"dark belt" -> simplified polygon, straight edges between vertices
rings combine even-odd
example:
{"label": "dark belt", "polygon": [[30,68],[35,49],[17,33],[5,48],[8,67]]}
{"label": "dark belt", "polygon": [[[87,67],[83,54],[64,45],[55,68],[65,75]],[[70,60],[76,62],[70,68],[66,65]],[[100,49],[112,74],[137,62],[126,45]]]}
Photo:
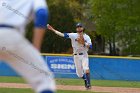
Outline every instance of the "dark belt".
{"label": "dark belt", "polygon": [[0,24],[0,28],[17,28],[15,27],[10,25]]}
{"label": "dark belt", "polygon": [[73,54],[76,55],[83,55],[83,53],[79,53],[77,54]]}

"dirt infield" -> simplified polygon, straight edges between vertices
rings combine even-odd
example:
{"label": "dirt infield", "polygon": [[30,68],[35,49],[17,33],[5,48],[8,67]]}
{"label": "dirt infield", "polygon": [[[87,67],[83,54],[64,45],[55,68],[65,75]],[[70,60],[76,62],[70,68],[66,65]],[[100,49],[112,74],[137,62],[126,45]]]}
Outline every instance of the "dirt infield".
{"label": "dirt infield", "polygon": [[[62,90],[73,90],[86,91],[101,92],[106,92],[110,93],[108,92],[115,93],[140,93],[140,88],[129,88],[115,87],[105,87],[93,86],[91,90],[86,90],[83,86],[79,86],[65,85],[57,85],[57,89]],[[31,88],[28,84],[16,83],[0,83],[0,88]]]}

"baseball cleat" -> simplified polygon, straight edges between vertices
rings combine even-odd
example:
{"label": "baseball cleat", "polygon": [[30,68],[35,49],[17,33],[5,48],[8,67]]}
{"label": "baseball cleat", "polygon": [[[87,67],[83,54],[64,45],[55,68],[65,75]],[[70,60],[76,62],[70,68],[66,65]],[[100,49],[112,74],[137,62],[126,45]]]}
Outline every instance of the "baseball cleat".
{"label": "baseball cleat", "polygon": [[91,89],[91,85],[88,84],[86,87],[86,90],[90,90]]}
{"label": "baseball cleat", "polygon": [[85,90],[90,90],[91,88],[91,86],[89,86],[85,88],[87,89]]}

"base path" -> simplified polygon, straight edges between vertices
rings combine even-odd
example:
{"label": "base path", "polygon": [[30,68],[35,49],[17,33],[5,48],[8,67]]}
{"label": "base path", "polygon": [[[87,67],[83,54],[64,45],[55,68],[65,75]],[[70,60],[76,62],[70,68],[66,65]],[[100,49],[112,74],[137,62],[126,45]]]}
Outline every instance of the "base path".
{"label": "base path", "polygon": [[[106,87],[92,86],[92,89],[90,90],[86,90],[84,86],[80,86],[66,85],[57,85],[57,89],[60,90],[70,90],[85,91],[100,92],[106,92],[110,93],[108,92],[113,93],[140,93],[140,88],[129,88],[115,87]],[[31,88],[28,84],[16,83],[0,83],[0,88]]]}

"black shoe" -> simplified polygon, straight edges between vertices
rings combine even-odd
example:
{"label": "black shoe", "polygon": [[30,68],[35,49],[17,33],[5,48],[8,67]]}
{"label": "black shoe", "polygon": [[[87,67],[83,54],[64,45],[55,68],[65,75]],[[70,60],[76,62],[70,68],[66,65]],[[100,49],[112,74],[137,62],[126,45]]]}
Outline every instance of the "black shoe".
{"label": "black shoe", "polygon": [[87,90],[90,90],[91,89],[91,85],[88,84],[86,87]]}

